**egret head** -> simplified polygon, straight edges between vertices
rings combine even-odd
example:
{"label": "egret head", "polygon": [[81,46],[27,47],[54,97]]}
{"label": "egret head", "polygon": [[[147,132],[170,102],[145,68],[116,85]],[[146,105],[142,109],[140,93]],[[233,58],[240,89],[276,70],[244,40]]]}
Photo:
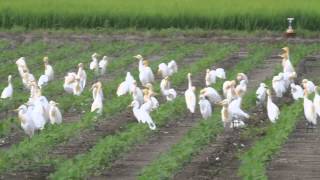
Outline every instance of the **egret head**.
{"label": "egret head", "polygon": [[133,57],[139,60],[142,60],[144,58],[139,54],[135,56],[133,56]]}
{"label": "egret head", "polygon": [[43,59],[43,62],[46,64],[48,64],[49,59],[46,55]]}
{"label": "egret head", "polygon": [[83,63],[79,63],[78,66],[79,68],[83,68],[83,66],[84,68]]}

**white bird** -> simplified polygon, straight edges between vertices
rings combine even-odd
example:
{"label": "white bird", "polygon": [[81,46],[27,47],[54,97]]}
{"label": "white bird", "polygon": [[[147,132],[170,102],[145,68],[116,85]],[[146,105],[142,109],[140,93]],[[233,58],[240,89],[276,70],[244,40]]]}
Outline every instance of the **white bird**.
{"label": "white bird", "polygon": [[30,138],[34,135],[34,131],[36,130],[36,127],[33,120],[32,121],[31,112],[26,105],[21,105],[18,109],[14,110],[18,112],[18,117],[21,123],[21,126],[24,131]]}
{"label": "white bird", "polygon": [[249,81],[248,82],[248,78],[246,74],[242,73],[238,73],[237,75],[237,79],[236,77],[237,81],[241,82],[243,79],[247,85]]}
{"label": "white bird", "polygon": [[293,83],[290,85],[291,89],[291,93],[294,100],[299,100],[297,99],[302,98],[304,97],[304,93],[303,88],[299,85],[297,85]]}
{"label": "white bird", "polygon": [[217,90],[216,90],[212,87],[205,87],[207,88],[202,88],[204,89],[200,90],[200,95],[202,95],[209,100],[212,104],[216,104],[220,102],[222,99]]}
{"label": "white bird", "polygon": [[22,76],[22,82],[24,86],[26,89],[30,89],[30,82],[36,81],[35,80],[35,79],[34,75],[26,71]]}
{"label": "white bird", "polygon": [[101,75],[105,74],[107,66],[108,66],[108,57],[107,56],[103,56],[103,58],[99,61],[99,65],[100,73]]}
{"label": "white bird", "polygon": [[54,78],[54,71],[51,65],[49,64],[48,57],[44,57],[43,62],[44,60],[45,70],[44,75],[45,75],[47,76],[49,81],[52,81]]}
{"label": "white bird", "polygon": [[91,106],[91,112],[97,111],[98,114],[101,114],[103,109],[103,98],[104,98],[103,96],[102,85],[100,81],[92,85],[93,97],[94,100]]}
{"label": "white bird", "polygon": [[191,73],[188,73],[187,78],[188,76],[188,88],[185,92],[185,99],[188,110],[192,113],[192,117],[195,111],[196,105],[196,103],[195,88],[196,87],[192,86]]}
{"label": "white bird", "polygon": [[316,125],[317,123],[317,114],[315,108],[315,107],[312,101],[308,99],[308,92],[305,88],[304,93],[304,114],[308,124],[308,127],[312,127]]}
{"label": "white bird", "polygon": [[1,99],[12,98],[13,94],[13,88],[12,81],[12,77],[10,74],[8,77],[8,86],[4,88],[1,94]]}
{"label": "white bird", "polygon": [[178,70],[177,64],[176,64],[175,60],[171,60],[168,64],[162,63],[158,65],[158,74],[162,75],[162,78],[164,78],[168,76],[171,76],[172,74],[177,72]]}
{"label": "white bird", "polygon": [[151,69],[148,65],[148,61],[146,60],[143,61],[143,66],[144,66],[140,72],[139,74],[139,78],[142,85],[144,86],[149,83],[153,83],[154,81],[154,77],[153,73]]}
{"label": "white bird", "polygon": [[216,76],[221,79],[226,79],[226,74],[224,69],[222,68],[218,68],[214,71],[216,71]]}
{"label": "white bird", "polygon": [[266,96],[266,89],[267,91],[266,87],[267,87],[265,83],[260,83],[259,87],[256,91],[256,95],[257,99],[256,103],[257,105],[262,104],[265,102]]}
{"label": "white bird", "polygon": [[222,106],[221,113],[221,119],[223,123],[223,125],[225,128],[229,126],[229,128],[232,120],[231,114],[230,116],[228,109],[229,102],[226,100],[224,100],[218,103]]}
{"label": "white bird", "polygon": [[139,105],[142,105],[144,103],[144,99],[143,92],[137,85],[136,81],[134,81],[131,87],[131,91],[130,89],[132,96],[133,100],[134,100],[138,101]]}
{"label": "white bird", "polygon": [[271,96],[271,92],[268,88],[267,93],[267,113],[269,120],[273,123],[277,122],[276,121],[279,117],[280,111],[278,107],[275,103],[273,103]]}
{"label": "white bird", "polygon": [[18,68],[19,73],[22,79],[24,73],[27,72],[29,72],[29,70],[27,66],[25,57],[20,57],[16,62],[16,64]]}
{"label": "white bird", "polygon": [[306,89],[308,94],[315,92],[315,87],[316,87],[314,83],[312,81],[305,79],[303,79],[302,82],[303,88]]}
{"label": "white bird", "polygon": [[37,130],[38,129],[43,130],[45,125],[47,121],[45,115],[46,114],[45,109],[44,109],[40,100],[38,100],[33,103],[34,104],[30,104],[28,108],[30,107],[31,111],[31,116]]}
{"label": "white bird", "polygon": [[220,102],[219,104],[223,106],[222,111],[221,109],[222,120],[224,124],[224,127],[227,127],[228,124],[230,124],[230,128],[238,127],[242,127],[245,126],[243,119],[246,118],[246,119],[250,117],[249,114],[248,114],[241,109],[241,104],[242,98],[239,96],[236,97],[236,98],[232,100],[226,99]]}
{"label": "white bird", "polygon": [[175,99],[177,95],[177,93],[174,89],[170,87],[170,85],[171,87],[169,78],[168,76],[163,79],[162,80],[160,84],[160,86],[161,92],[164,97],[166,97],[167,102],[168,101],[171,101]]}
{"label": "white bird", "polygon": [[319,88],[316,86],[315,91],[315,95],[313,101],[313,105],[314,103],[315,110],[318,116],[320,117],[320,97],[318,91]]}
{"label": "white bird", "polygon": [[41,88],[47,85],[49,81],[49,77],[46,75],[41,75],[38,80],[38,81],[37,85]]}
{"label": "white bird", "polygon": [[82,91],[85,87],[86,83],[87,75],[84,69],[84,67],[82,63],[79,63],[78,66],[78,70],[77,75],[80,79],[80,85],[82,89]]}
{"label": "white bird", "polygon": [[121,82],[118,87],[117,90],[117,96],[121,96],[127,94],[129,91],[130,93],[131,87],[132,89],[133,84],[135,81],[133,77],[130,72],[127,72],[126,76],[125,81]]}
{"label": "white bird", "polygon": [[289,89],[287,88],[291,85],[290,84],[294,83],[294,80],[297,76],[296,72],[285,72],[287,73],[283,73],[283,78],[286,90],[287,89]]}
{"label": "white bird", "polygon": [[130,106],[133,107],[133,113],[135,117],[138,121],[140,124],[140,122],[145,123],[147,123],[149,127],[151,130],[155,130],[156,128],[156,126],[148,112],[143,109],[144,108],[139,108],[140,106],[139,102],[134,100],[131,104]]}
{"label": "white bird", "polygon": [[295,72],[294,67],[293,67],[291,62],[289,58],[289,48],[287,47],[285,47],[281,49],[285,51],[286,52],[279,56],[283,58],[282,61],[283,71],[284,73],[289,72]]}
{"label": "white bird", "polygon": [[285,83],[283,77],[283,73],[279,73],[278,75],[273,77],[272,81],[272,85],[273,89],[275,92],[277,97],[282,97],[285,92],[286,92]]}
{"label": "white bird", "polygon": [[231,112],[233,118],[238,119],[246,118],[247,120],[250,117],[249,114],[248,114],[241,109],[241,106],[242,98],[238,95],[235,99],[230,102],[228,108],[229,112]]}
{"label": "white bird", "polygon": [[78,76],[77,75],[73,85],[73,94],[77,96],[80,96],[83,91],[83,86],[81,84],[81,78]]}
{"label": "white bird", "polygon": [[206,96],[200,95],[199,98],[199,103],[198,101],[200,111],[203,118],[206,119],[210,118],[212,115],[212,108],[210,102],[204,97]]}
{"label": "white bird", "polygon": [[235,87],[236,83],[236,81],[234,80],[230,81],[228,81],[224,82],[223,87],[223,91],[225,98],[229,99],[230,100],[234,99],[236,95]]}
{"label": "white bird", "polygon": [[75,87],[75,83],[77,76],[77,74],[73,72],[72,72],[70,73],[69,73],[65,76],[64,81],[64,85],[63,83],[64,90],[68,93],[73,93],[74,87]]}
{"label": "white bird", "polygon": [[159,103],[157,99],[154,96],[157,94],[153,91],[153,87],[152,84],[149,83],[146,85],[147,89],[144,89],[143,94],[144,92],[144,101],[145,103],[149,101],[151,101],[151,111],[152,111],[158,108],[159,107]]}
{"label": "white bird", "polygon": [[98,56],[98,54],[97,53],[93,53],[91,57],[92,59],[91,63],[90,61],[89,69],[92,70],[97,74],[98,74],[99,68],[98,58],[97,60]]}
{"label": "white bird", "polygon": [[242,97],[244,96],[244,95],[247,91],[247,83],[248,81],[244,79],[239,81],[241,82],[236,86],[235,91],[236,92]]}
{"label": "white bird", "polygon": [[210,86],[212,84],[216,83],[216,77],[217,79],[216,71],[214,70],[207,69],[206,72],[205,80],[206,86]]}
{"label": "white bird", "polygon": [[140,73],[144,67],[143,62],[144,59],[143,58],[139,53],[138,55],[134,56],[133,57],[139,60],[139,64],[138,67]]}
{"label": "white bird", "polygon": [[58,107],[56,106],[59,104],[53,101],[50,101],[49,104],[49,115],[50,123],[53,124],[61,124],[62,120],[62,116],[60,111]]}

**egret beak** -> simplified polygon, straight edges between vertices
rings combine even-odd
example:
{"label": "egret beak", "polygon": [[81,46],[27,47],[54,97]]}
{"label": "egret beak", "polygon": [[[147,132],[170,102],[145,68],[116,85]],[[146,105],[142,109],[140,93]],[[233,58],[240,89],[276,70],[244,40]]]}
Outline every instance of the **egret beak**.
{"label": "egret beak", "polygon": [[19,111],[19,108],[17,109],[12,110],[15,112],[17,112]]}
{"label": "egret beak", "polygon": [[158,75],[161,75],[161,71],[160,68],[157,72]]}

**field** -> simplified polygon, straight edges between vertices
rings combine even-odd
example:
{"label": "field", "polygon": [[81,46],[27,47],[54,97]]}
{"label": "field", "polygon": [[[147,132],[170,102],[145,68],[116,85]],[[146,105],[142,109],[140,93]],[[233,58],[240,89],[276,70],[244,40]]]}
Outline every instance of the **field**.
{"label": "field", "polygon": [[[320,1],[311,0],[307,3],[296,0],[264,1],[244,0],[233,1],[185,0],[160,1],[148,0],[133,1],[129,0],[107,1],[72,0],[68,1],[15,0],[11,1],[0,0],[0,92],[8,85],[7,76],[12,74],[13,98],[0,100],[0,179],[74,179],[151,180],[173,179],[178,180],[211,179],[320,179],[319,124],[313,129],[306,129],[304,114],[304,100],[294,100],[289,90],[279,99],[272,90],[272,101],[280,108],[280,116],[276,123],[271,123],[267,115],[267,105],[256,105],[256,90],[263,81],[271,90],[274,76],[283,71],[282,59],[278,56],[286,45],[290,48],[290,60],[297,75],[294,79],[294,83],[299,84],[306,78],[313,81],[317,86],[320,82],[320,35],[318,31],[320,22]],[[37,131],[31,139],[24,132],[16,109],[28,101],[31,94],[36,92],[37,88],[29,90],[24,86],[17,67],[16,60],[24,56],[30,71],[37,80],[45,71],[43,59],[47,55],[55,73],[54,79],[41,89],[41,95],[58,103],[63,119],[61,124],[47,124],[43,131]],[[223,127],[221,102],[212,103],[212,116],[205,120],[201,115],[198,102],[201,89],[207,86],[205,81],[206,69],[224,68],[227,79],[218,79],[212,86],[219,94],[223,95],[223,85],[226,80],[235,80],[239,72],[248,75],[248,85],[241,102],[241,108],[251,116],[244,120],[245,128],[227,128]],[[131,105],[135,91],[122,96],[117,96],[118,85],[125,80],[127,72],[130,72],[141,89],[145,88],[139,80],[138,60],[133,57],[138,54],[142,55],[155,75],[153,86],[160,107],[149,113],[156,125],[156,130],[151,130],[147,124],[137,122]],[[157,72],[160,63],[166,63],[175,59],[179,70],[170,77],[171,87],[177,91],[177,98],[170,102],[162,95],[160,82],[163,78]],[[79,63],[83,63],[87,76],[87,84],[80,96],[67,93],[64,89],[65,76],[70,72],[77,72]],[[106,73],[100,76],[88,68],[92,59],[91,55],[96,52],[102,56],[108,56],[108,63]],[[90,88],[97,81],[101,81],[104,98],[101,114],[91,111],[94,95]],[[190,73],[196,96],[196,110],[192,116],[186,107],[185,91],[188,87],[187,73]],[[292,38],[285,37],[284,32],[288,26],[287,17],[294,17],[293,26],[297,35]]]}
{"label": "field", "polygon": [[316,0],[310,0],[306,3],[298,0],[265,0],[261,1],[251,0],[243,0],[231,1],[217,0],[213,1],[207,0],[174,0],[168,1],[144,0],[134,1],[128,0],[112,1],[98,0],[94,2],[87,0],[78,1],[74,0],[67,1],[61,0],[50,1],[32,0],[16,0],[12,1],[0,0],[0,27],[10,27],[19,26],[29,28],[130,28],[146,28],[150,29],[173,28],[184,28],[227,29],[250,30],[264,29],[273,30],[282,30],[287,27],[286,17],[295,17],[294,25],[299,29],[318,30],[320,22],[320,13],[318,10],[320,6],[320,2]]}
{"label": "field", "polygon": [[[228,172],[239,162],[237,154],[259,139],[267,138],[269,128],[277,128],[266,120],[266,114],[260,108],[255,106],[255,90],[261,81],[270,82],[271,76],[280,71],[280,59],[275,56],[279,53],[279,48],[287,44],[282,39],[270,37],[261,39],[249,34],[244,38],[240,36],[201,38],[197,33],[181,38],[172,38],[168,32],[160,37],[148,36],[143,32],[139,35],[115,35],[99,34],[73,35],[69,32],[59,32],[48,35],[29,32],[21,35],[2,33],[1,48],[3,52],[0,57],[4,65],[0,68],[2,79],[0,88],[6,87],[6,77],[9,73],[13,75],[14,97],[7,101],[1,100],[0,145],[1,150],[0,165],[1,179],[77,179],[81,178],[98,179],[104,178],[117,179],[130,179],[135,177],[141,179],[181,179],[216,178],[237,177],[237,171]],[[183,96],[186,86],[186,74],[190,71],[193,75],[193,83],[199,89],[205,86],[204,82],[205,68],[221,67],[226,70],[228,79],[234,78],[238,72],[246,72],[250,78],[248,93],[245,97],[243,104],[246,110],[252,112],[253,117],[249,119],[247,128],[233,131],[224,131],[221,123],[219,106],[215,107],[213,117],[208,120],[203,120],[197,108],[194,119],[187,113]],[[127,107],[131,100],[128,96],[115,97],[116,89],[119,83],[123,81],[126,72],[130,71],[137,79],[137,61],[131,57],[138,53],[144,55],[150,62],[151,67],[155,72],[159,63],[175,59],[179,67],[179,72],[172,77],[172,86],[176,88],[179,96],[174,102],[165,102],[162,96],[158,96],[161,106],[151,114],[157,125],[157,131],[152,131],[145,125],[136,123],[132,113],[132,109]],[[20,55],[25,55],[30,69],[38,78],[43,71],[41,56],[49,56],[56,73],[56,79],[43,89],[43,93],[48,99],[57,101],[65,119],[61,125],[48,125],[45,130],[36,134],[31,140],[24,134],[18,122],[17,115],[12,110],[28,100],[28,92],[23,87],[18,75],[14,62]],[[107,74],[98,78],[103,84],[103,88],[106,99],[102,116],[89,112],[91,101],[91,92],[87,88],[80,97],[64,93],[62,86],[65,72],[76,70],[78,62],[83,62],[88,67],[92,52],[109,55],[110,59]],[[317,43],[318,39],[301,39],[289,41],[295,65],[319,51],[320,47]],[[251,164],[240,166],[239,171],[242,177],[257,177],[257,174],[250,175]],[[301,104],[288,101],[283,110],[283,114],[293,106],[301,110]],[[87,70],[89,86],[97,80],[92,71]],[[156,76],[155,90],[159,91],[160,77]],[[213,86],[220,91],[223,81],[219,81]],[[223,158],[231,158],[230,162],[237,162],[231,164],[223,162]],[[294,127],[296,121],[283,124]],[[216,157],[222,158],[217,162]],[[302,115],[299,110],[297,116]]]}

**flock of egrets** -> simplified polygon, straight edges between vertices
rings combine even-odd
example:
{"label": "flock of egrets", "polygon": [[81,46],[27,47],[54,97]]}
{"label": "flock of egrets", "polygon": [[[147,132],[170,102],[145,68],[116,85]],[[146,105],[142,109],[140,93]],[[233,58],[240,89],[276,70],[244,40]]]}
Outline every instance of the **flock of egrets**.
{"label": "flock of egrets", "polygon": [[[211,85],[216,83],[217,79],[226,79],[225,69],[219,68],[217,69],[207,69],[204,79],[206,87],[200,90],[198,103],[200,112],[203,118],[207,119],[212,116],[212,112],[213,106],[222,106],[221,113],[221,119],[225,128],[241,127],[245,126],[244,120],[251,116],[241,109],[242,98],[246,94],[249,81],[247,75],[243,73],[238,73],[235,80],[228,80],[224,81],[222,89],[222,95],[215,89]],[[46,97],[42,95],[41,89],[54,79],[54,71],[48,60],[48,57],[44,57],[45,72],[37,80],[30,72],[24,57],[20,57],[16,62],[22,83],[25,89],[30,92],[29,100],[17,109],[19,119],[22,127],[26,134],[32,137],[37,130],[43,130],[47,122],[60,124],[62,121],[62,115],[55,101],[48,101]],[[116,92],[117,96],[122,96],[128,94],[132,96],[132,103],[128,106],[132,107],[133,113],[139,123],[146,123],[152,131],[157,128],[150,114],[159,107],[159,102],[155,97],[159,94],[154,92],[153,85],[156,81],[152,70],[149,66],[149,62],[140,55],[136,55],[135,58],[139,61],[138,66],[140,83],[144,89],[139,88],[137,82],[130,72],[127,72],[125,79],[118,87]],[[280,98],[290,89],[293,98],[297,100],[304,97],[304,111],[306,119],[311,128],[317,123],[317,116],[320,116],[320,98],[314,83],[306,79],[302,80],[301,86],[294,83],[297,75],[289,59],[289,48],[285,46],[283,55],[281,53],[283,71],[272,78],[272,88],[275,93],[276,97]],[[162,79],[160,83],[160,94],[168,101],[174,101],[177,96],[176,90],[171,87],[170,78],[174,73],[178,72],[178,67],[176,61],[172,60],[167,64],[163,63],[159,64],[158,69],[158,74]],[[68,72],[64,79],[63,87],[66,92],[80,97],[86,85],[87,75],[84,69],[84,65],[79,63],[77,72]],[[261,83],[256,92],[257,103],[262,108],[266,108],[269,120],[274,124],[279,117],[280,110],[276,104],[272,101],[271,89],[265,83]],[[92,90],[93,102],[91,106],[91,112],[102,113],[104,96],[102,83],[99,81],[92,85],[91,90]],[[197,105],[196,89],[192,84],[192,74],[187,73],[188,86],[184,94],[187,108],[193,116]],[[97,53],[94,53],[89,67],[97,76],[105,74],[108,66],[108,59],[105,55],[99,62]],[[8,86],[3,89],[1,96],[2,99],[12,98],[13,94],[12,76],[8,75]],[[310,93],[315,93],[313,101],[307,98]]]}

